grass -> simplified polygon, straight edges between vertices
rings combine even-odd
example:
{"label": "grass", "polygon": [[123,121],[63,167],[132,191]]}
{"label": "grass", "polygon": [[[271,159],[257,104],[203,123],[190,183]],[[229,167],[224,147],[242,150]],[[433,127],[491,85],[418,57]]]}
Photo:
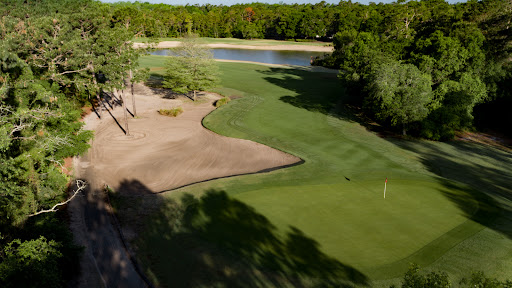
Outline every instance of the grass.
{"label": "grass", "polygon": [[219,107],[224,105],[230,102],[231,99],[228,97],[224,97],[220,99],[215,102],[215,107]]}
{"label": "grass", "polygon": [[[268,173],[216,180],[176,190],[163,196],[163,203],[178,203],[191,195],[198,197],[210,189],[225,191],[230,203],[244,203],[244,209],[234,209],[233,215],[244,211],[253,216],[220,221],[212,230],[205,224],[197,233],[202,242],[192,245],[194,263],[201,262],[205,279],[221,272],[211,267],[223,267],[223,276],[234,275],[252,283],[282,283],[262,272],[258,274],[267,276],[244,275],[241,270],[276,271],[284,278],[302,277],[330,279],[320,272],[296,268],[297,273],[292,275],[287,272],[288,264],[271,264],[246,255],[270,253],[272,259],[288,258],[284,263],[305,262],[307,266],[327,270],[331,267],[352,267],[366,276],[374,285],[381,286],[398,283],[396,278],[405,272],[411,261],[429,269],[443,269],[456,281],[475,270],[482,270],[493,277],[512,278],[512,225],[503,219],[510,217],[512,157],[509,153],[479,145],[459,143],[441,143],[383,138],[367,130],[351,115],[338,108],[349,100],[335,74],[321,73],[237,63],[219,63],[222,73],[222,84],[216,91],[225,96],[241,97],[217,109],[203,120],[204,126],[219,134],[256,141],[305,159],[304,164]],[[171,264],[166,264],[173,256],[174,238],[191,236],[169,232],[176,221],[165,207],[154,217],[138,243],[141,258],[156,281],[172,287]],[[267,251],[269,241],[266,237],[251,248],[242,249],[236,245],[221,246],[235,238],[243,242],[244,234],[270,235],[273,243],[285,243],[271,249],[281,251],[275,255]],[[232,231],[239,224],[241,228],[251,218],[265,220],[265,232],[248,230],[240,235]],[[286,245],[298,236],[308,245],[301,243],[313,256],[309,259]],[[228,265],[235,262],[222,258],[226,255],[248,257],[244,264]],[[217,233],[226,233],[228,239],[205,241]],[[385,177],[389,178],[386,199],[381,196]],[[221,257],[223,262],[216,265],[209,257]],[[183,272],[181,276],[193,278],[198,275]],[[146,57],[148,67],[158,62]],[[210,216],[227,212],[221,209]],[[357,279],[347,279],[360,284]],[[204,211],[200,215],[210,215]]]}
{"label": "grass", "polygon": [[178,108],[164,109],[160,109],[158,110],[159,114],[166,116],[172,117],[176,117],[183,113],[183,109],[180,107],[176,107]]}
{"label": "grass", "polygon": [[[260,39],[256,39],[250,40],[234,38],[218,38],[200,37],[202,42],[208,44],[222,44],[245,45],[259,46],[288,45],[296,45],[319,46],[332,46],[332,43],[321,42],[317,41],[309,42],[282,41],[278,40]],[[158,41],[180,41],[180,38],[159,38]],[[136,38],[132,40],[135,42],[144,43],[148,42],[148,38]]]}

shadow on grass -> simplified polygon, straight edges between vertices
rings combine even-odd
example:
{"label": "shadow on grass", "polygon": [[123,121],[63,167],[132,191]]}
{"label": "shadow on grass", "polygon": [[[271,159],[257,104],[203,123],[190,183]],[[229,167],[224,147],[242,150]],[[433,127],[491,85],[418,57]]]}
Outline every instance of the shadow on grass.
{"label": "shadow on grass", "polygon": [[[352,267],[345,265],[323,253],[318,243],[293,226],[286,231],[280,231],[263,215],[244,203],[230,197],[222,190],[209,190],[199,199],[186,193],[178,200],[165,199],[155,195],[161,202],[158,212],[146,222],[142,238],[138,243],[139,255],[143,263],[150,264],[146,271],[154,278],[156,286],[169,287],[349,287],[356,285],[368,285],[368,280],[366,276]],[[138,180],[124,182],[124,185],[141,185]],[[121,194],[125,187],[120,187]]]}
{"label": "shadow on grass", "polygon": [[[394,144],[404,149],[412,151],[420,155],[422,163],[432,172],[441,177],[440,181],[446,189],[441,192],[464,212],[467,217],[472,220],[512,238],[512,154],[510,153],[479,144],[459,142],[454,141],[442,144],[433,142],[421,141],[403,141],[395,139],[388,139]],[[464,189],[473,197],[461,197],[461,194],[453,193],[456,189]],[[477,213],[469,209],[471,201],[478,201],[479,207]],[[467,188],[461,188],[457,183],[464,183]],[[441,149],[443,144],[446,149]]]}
{"label": "shadow on grass", "polygon": [[309,111],[320,112],[328,115],[334,108],[337,99],[343,91],[340,82],[336,81],[337,77],[334,73],[315,73],[296,69],[278,68],[270,68],[267,70],[260,70],[259,72],[268,76],[264,78],[268,82],[296,93],[298,95],[293,95],[282,96],[279,100],[297,107],[305,109]]}
{"label": "shadow on grass", "polygon": [[385,128],[367,117],[362,113],[361,104],[362,98],[357,95],[352,95],[347,92],[345,86],[341,80],[337,78],[337,74],[305,71],[296,69],[276,68],[270,68],[267,70],[262,70],[258,72],[269,76],[264,78],[268,82],[296,93],[296,95],[281,96],[279,100],[299,108],[314,112],[318,112],[351,122],[356,122],[362,125],[368,130],[384,135],[391,134]]}

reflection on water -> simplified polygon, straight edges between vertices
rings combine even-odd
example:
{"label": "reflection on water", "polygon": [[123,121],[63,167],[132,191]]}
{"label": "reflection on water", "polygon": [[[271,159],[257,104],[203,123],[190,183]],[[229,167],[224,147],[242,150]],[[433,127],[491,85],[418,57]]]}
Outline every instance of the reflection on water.
{"label": "reflection on water", "polygon": [[[219,48],[217,49],[212,49],[215,59],[235,60],[244,61],[249,61],[273,64],[280,64],[310,66],[311,57],[324,56],[324,52],[298,51],[282,51],[260,50],[238,49],[229,49]],[[158,50],[151,53],[153,55],[168,55],[168,49],[161,49],[163,50]]]}

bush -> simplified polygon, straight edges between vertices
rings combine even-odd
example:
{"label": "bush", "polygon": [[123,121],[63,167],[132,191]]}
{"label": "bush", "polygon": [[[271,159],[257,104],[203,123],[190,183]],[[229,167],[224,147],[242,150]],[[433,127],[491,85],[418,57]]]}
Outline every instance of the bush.
{"label": "bush", "polygon": [[62,276],[58,266],[58,262],[63,256],[59,249],[61,245],[57,242],[53,240],[48,241],[43,235],[36,239],[24,241],[17,239],[7,244],[3,249],[0,265],[0,278],[6,287],[59,287],[62,283]]}
{"label": "bush", "polygon": [[226,104],[230,101],[230,98],[228,97],[224,97],[220,99],[215,102],[215,107],[219,107]]}
{"label": "bush", "polygon": [[178,108],[166,109],[162,109],[158,110],[159,114],[166,116],[172,117],[176,117],[182,113],[183,113],[183,109],[180,107],[176,107]]}

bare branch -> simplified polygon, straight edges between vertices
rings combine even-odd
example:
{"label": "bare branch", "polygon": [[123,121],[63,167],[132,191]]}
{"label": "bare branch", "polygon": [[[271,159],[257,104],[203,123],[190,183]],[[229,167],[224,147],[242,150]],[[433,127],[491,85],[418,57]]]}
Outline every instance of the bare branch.
{"label": "bare branch", "polygon": [[61,73],[55,74],[58,75],[62,75],[72,73],[76,73],[88,70],[88,67],[87,67],[85,68],[84,68],[76,70],[70,71],[66,71]]}
{"label": "bare branch", "polygon": [[15,136],[17,137],[11,137],[11,139],[16,140],[34,140],[36,137],[36,135],[32,135],[34,136],[26,137],[21,137]]}
{"label": "bare branch", "polygon": [[77,189],[75,191],[71,197],[67,200],[63,202],[59,203],[55,205],[50,209],[38,211],[38,212],[28,215],[28,217],[32,217],[43,213],[55,212],[58,210],[56,209],[59,205],[60,206],[64,205],[68,203],[77,195],[83,190],[85,189],[87,185],[85,181],[81,180],[76,180]]}
{"label": "bare branch", "polygon": [[59,136],[55,136],[53,137],[46,137],[45,141],[42,141],[41,144],[41,149],[46,150],[50,149],[52,147],[59,147],[67,145],[71,145],[72,143],[68,137],[66,136],[63,137]]}

